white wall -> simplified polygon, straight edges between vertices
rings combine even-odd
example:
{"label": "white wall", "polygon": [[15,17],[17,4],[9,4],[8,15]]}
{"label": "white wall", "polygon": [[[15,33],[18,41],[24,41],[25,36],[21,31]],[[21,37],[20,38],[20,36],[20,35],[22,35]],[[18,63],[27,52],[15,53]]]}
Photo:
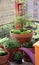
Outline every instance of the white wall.
{"label": "white wall", "polygon": [[15,0],[0,0],[0,25],[12,22],[15,20],[16,13],[15,10]]}
{"label": "white wall", "polygon": [[31,14],[29,15],[31,19],[32,17],[33,19],[33,0],[28,0],[28,12]]}
{"label": "white wall", "polygon": [[[28,0],[28,12],[30,12],[30,18],[33,18],[33,21],[34,19],[39,21],[39,0]],[[35,15],[36,18],[34,18]],[[35,3],[34,4],[34,2],[35,2]]]}

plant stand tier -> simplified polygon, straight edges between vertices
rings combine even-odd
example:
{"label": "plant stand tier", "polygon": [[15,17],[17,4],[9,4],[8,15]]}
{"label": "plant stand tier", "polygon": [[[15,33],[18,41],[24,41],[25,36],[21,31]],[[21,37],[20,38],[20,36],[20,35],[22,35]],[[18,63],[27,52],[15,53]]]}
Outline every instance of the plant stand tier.
{"label": "plant stand tier", "polygon": [[10,33],[11,38],[15,38],[16,39],[22,44],[26,42],[29,42],[31,39],[33,35],[33,33],[25,34],[18,34]]}

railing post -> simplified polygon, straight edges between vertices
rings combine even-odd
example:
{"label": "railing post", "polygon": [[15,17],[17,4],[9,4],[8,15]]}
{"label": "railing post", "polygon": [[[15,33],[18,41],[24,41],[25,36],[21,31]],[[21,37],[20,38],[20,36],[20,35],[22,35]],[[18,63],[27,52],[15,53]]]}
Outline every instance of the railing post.
{"label": "railing post", "polygon": [[38,41],[34,44],[35,50],[35,65],[39,65],[39,41]]}

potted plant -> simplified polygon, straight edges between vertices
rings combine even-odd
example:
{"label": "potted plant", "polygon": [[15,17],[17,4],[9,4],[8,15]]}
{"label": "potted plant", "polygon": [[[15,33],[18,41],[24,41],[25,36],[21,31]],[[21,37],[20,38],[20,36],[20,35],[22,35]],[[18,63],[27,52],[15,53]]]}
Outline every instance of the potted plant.
{"label": "potted plant", "polygon": [[22,63],[23,55],[21,52],[16,52],[15,56],[14,54],[14,58],[16,62],[16,63],[21,64]]}
{"label": "potted plant", "polygon": [[[15,55],[13,54],[18,51],[18,49],[20,46],[19,42],[14,39],[8,38],[6,37],[0,40],[0,41],[3,45],[5,48],[6,46],[6,48],[9,52],[10,53],[10,57],[9,60],[13,59],[12,58],[12,55]],[[14,57],[15,56],[13,56],[13,57]]]}
{"label": "potted plant", "polygon": [[29,48],[32,52],[34,52],[34,48],[33,45],[35,42],[35,40],[29,42],[27,42],[23,44],[24,49],[25,48]]}
{"label": "potted plant", "polygon": [[0,65],[3,65],[8,63],[9,55],[8,51],[7,51],[2,48],[0,48]]}
{"label": "potted plant", "polygon": [[[20,15],[17,19],[17,21],[20,21],[16,23],[18,23],[19,23],[20,27],[19,29],[19,26],[16,28],[10,31],[10,35],[12,39],[13,37],[17,39],[20,43],[29,42],[31,39],[33,35],[32,30],[27,30],[29,29],[25,28],[24,27],[25,22],[30,22],[30,20],[27,20],[25,15],[21,16]],[[15,25],[17,26],[19,24]],[[17,28],[18,28],[18,29],[17,30]]]}
{"label": "potted plant", "polygon": [[[28,48],[32,53],[35,53],[35,47],[34,49],[33,45],[35,42],[34,38],[33,40],[32,40],[29,42],[24,43],[23,46],[24,48]],[[30,57],[26,54],[28,53],[24,53],[24,60],[27,61],[31,61]]]}
{"label": "potted plant", "polygon": [[39,41],[39,34],[35,34],[37,35],[33,35],[33,38],[36,42]]}

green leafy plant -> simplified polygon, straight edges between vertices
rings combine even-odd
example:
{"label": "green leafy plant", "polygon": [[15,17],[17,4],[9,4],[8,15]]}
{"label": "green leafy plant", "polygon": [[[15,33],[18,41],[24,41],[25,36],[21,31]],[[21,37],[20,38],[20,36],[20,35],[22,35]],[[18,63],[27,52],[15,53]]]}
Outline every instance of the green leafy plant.
{"label": "green leafy plant", "polygon": [[39,34],[35,35],[34,34],[33,38],[35,41],[39,41]]}
{"label": "green leafy plant", "polygon": [[33,32],[30,30],[23,29],[23,31],[18,30],[14,29],[13,29],[12,28],[11,33],[18,34],[27,34]]}
{"label": "green leafy plant", "polygon": [[27,1],[28,0],[18,0],[19,4],[20,3]]}
{"label": "green leafy plant", "polygon": [[0,43],[5,44],[6,44],[6,43],[9,39],[10,38],[5,37],[0,39]]}
{"label": "green leafy plant", "polygon": [[14,28],[14,22],[13,24],[11,23],[6,25],[0,26],[0,37],[2,38],[8,36],[6,37],[10,37],[9,32],[10,34],[10,30]]}
{"label": "green leafy plant", "polygon": [[[16,19],[16,24],[17,26],[19,22],[20,28],[21,29],[13,29],[12,28],[11,33],[18,34],[26,34],[31,32],[33,31],[29,30],[23,26],[27,23],[25,22],[29,22],[29,24],[32,20],[25,18],[27,17],[27,13],[26,15],[20,16],[19,15]],[[18,27],[19,27],[19,26],[18,25]]]}
{"label": "green leafy plant", "polygon": [[14,58],[18,64],[19,63],[20,63],[21,60],[22,62],[23,54],[21,52],[17,52],[14,57]]}
{"label": "green leafy plant", "polygon": [[27,15],[22,15],[24,16],[18,16],[16,19],[17,24],[19,21],[20,26],[21,26],[20,30],[23,31],[24,24],[26,24],[26,22],[31,22],[31,20],[29,20],[25,17],[27,17]]}
{"label": "green leafy plant", "polygon": [[1,43],[6,47],[11,49],[12,48],[16,48],[20,47],[20,45],[18,41],[17,40],[5,37],[6,38],[1,39],[0,42]]}
{"label": "green leafy plant", "polygon": [[33,48],[33,43],[34,45],[35,41],[34,39],[33,41],[27,42],[23,44],[23,47],[28,48]]}
{"label": "green leafy plant", "polygon": [[0,56],[2,56],[6,54],[6,53],[1,47],[0,49]]}
{"label": "green leafy plant", "polygon": [[16,30],[12,29],[11,32],[12,33],[16,34],[20,34],[22,32],[20,30]]}

